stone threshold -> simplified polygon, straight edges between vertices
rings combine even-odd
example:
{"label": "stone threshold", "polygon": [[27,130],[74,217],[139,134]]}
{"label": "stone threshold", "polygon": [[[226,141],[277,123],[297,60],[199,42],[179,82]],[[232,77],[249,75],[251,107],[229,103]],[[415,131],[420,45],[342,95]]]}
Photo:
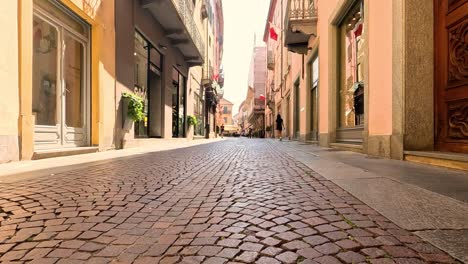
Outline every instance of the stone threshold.
{"label": "stone threshold", "polygon": [[362,144],[341,143],[340,143],[330,143],[330,147],[332,148],[345,150],[350,151],[358,152],[359,153],[363,153],[363,148]]}
{"label": "stone threshold", "polygon": [[417,163],[427,164],[435,166],[444,167],[448,168],[468,171],[468,154],[456,153],[447,152],[427,151],[404,151],[404,160]]}
{"label": "stone threshold", "polygon": [[34,152],[32,159],[35,160],[50,158],[62,157],[76,155],[92,153],[98,152],[99,151],[99,147],[73,147],[69,148],[48,149],[44,150],[38,150]]}

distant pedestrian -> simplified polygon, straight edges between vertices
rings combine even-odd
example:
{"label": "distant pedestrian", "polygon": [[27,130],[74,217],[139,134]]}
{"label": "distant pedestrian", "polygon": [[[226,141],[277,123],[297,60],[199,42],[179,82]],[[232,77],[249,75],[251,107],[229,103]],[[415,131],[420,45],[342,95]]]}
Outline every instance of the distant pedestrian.
{"label": "distant pedestrian", "polygon": [[223,138],[224,132],[224,128],[225,130],[224,124],[222,124],[220,129],[221,133],[221,138]]}
{"label": "distant pedestrian", "polygon": [[249,138],[252,138],[252,134],[253,130],[252,127],[249,127],[248,132],[249,130],[248,134]]}
{"label": "distant pedestrian", "polygon": [[284,124],[283,119],[282,119],[280,114],[278,114],[276,120],[276,125],[277,137],[279,137],[280,142],[282,139],[282,132],[284,128]]}

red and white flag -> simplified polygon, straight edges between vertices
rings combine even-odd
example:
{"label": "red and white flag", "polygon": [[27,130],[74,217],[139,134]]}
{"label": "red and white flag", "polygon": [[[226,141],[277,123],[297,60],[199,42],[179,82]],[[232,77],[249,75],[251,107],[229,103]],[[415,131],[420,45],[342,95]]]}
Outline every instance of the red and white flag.
{"label": "red and white flag", "polygon": [[275,30],[271,23],[270,24],[270,28],[269,32],[270,34],[270,38],[276,41],[277,41],[278,37],[278,35]]}

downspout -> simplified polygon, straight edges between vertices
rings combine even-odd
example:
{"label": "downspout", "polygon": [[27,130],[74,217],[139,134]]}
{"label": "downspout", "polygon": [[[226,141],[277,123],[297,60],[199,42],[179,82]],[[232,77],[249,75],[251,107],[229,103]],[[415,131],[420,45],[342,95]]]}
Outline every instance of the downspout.
{"label": "downspout", "polygon": [[[208,54],[209,47],[208,42],[208,21],[206,17],[204,22],[205,32],[205,60],[204,64],[202,68],[202,79],[204,78],[207,73],[205,69],[206,69],[207,62],[209,61]],[[209,121],[209,114],[210,108],[208,104],[207,89],[207,87],[203,87],[203,89],[205,93],[205,138],[209,139],[210,130]]]}
{"label": "downspout", "polygon": [[283,82],[283,77],[284,79],[283,72],[283,63],[284,65],[283,58],[283,51],[284,53],[283,41],[284,29],[283,31],[284,24],[283,5],[283,0],[281,0],[281,17],[281,24],[280,22],[281,28],[281,38],[280,42],[281,52],[281,76],[281,83],[280,87],[281,99],[283,99],[284,98],[283,93],[283,86],[285,82]]}

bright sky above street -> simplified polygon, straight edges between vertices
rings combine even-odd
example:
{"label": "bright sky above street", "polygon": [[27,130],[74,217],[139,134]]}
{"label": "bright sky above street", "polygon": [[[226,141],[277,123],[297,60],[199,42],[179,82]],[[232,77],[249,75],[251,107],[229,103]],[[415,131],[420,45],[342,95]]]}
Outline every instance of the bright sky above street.
{"label": "bright sky above street", "polygon": [[239,105],[246,97],[248,81],[248,74],[252,52],[254,45],[254,35],[256,35],[256,41],[257,45],[264,45],[263,36],[270,0],[223,0],[224,26],[224,47],[223,62],[225,75],[224,98],[234,103],[233,114],[237,114]]}

